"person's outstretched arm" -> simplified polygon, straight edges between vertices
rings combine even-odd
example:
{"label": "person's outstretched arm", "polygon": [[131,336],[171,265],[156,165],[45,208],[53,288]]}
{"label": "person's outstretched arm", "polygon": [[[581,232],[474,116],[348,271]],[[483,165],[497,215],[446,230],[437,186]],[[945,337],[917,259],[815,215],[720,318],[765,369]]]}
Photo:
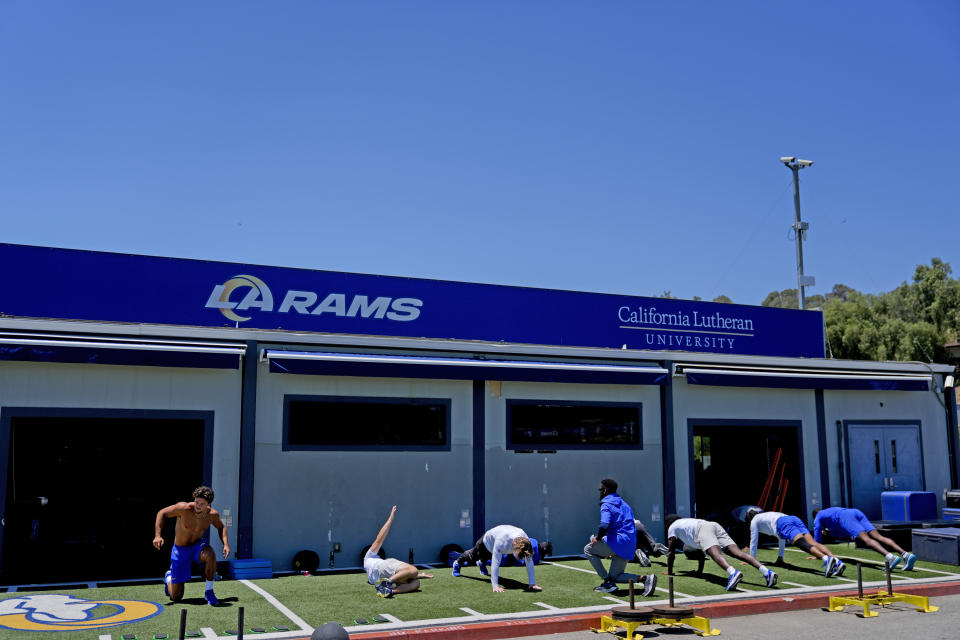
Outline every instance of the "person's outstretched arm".
{"label": "person's outstretched arm", "polygon": [[396,505],[394,505],[388,518],[381,528],[376,538],[370,547],[369,552],[374,554],[378,553],[386,538],[389,532],[393,522],[397,508]]}

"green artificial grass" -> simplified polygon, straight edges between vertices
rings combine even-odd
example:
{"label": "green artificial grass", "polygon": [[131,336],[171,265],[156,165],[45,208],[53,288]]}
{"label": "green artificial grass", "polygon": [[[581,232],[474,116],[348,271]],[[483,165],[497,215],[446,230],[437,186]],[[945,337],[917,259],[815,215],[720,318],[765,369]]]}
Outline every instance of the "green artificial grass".
{"label": "green artificial grass", "polygon": [[[539,602],[559,609],[616,606],[607,597],[628,601],[627,584],[611,594],[592,591],[601,582],[586,559],[574,559],[546,563],[536,567],[537,582],[545,589],[541,592],[526,592],[526,570],[522,567],[502,567],[500,582],[508,591],[493,594],[488,577],[481,576],[475,567],[463,568],[463,577],[454,578],[449,568],[432,569],[435,579],[422,579],[420,591],[385,599],[378,597],[363,573],[284,577],[252,581],[313,628],[332,620],[351,627],[361,618],[371,621],[367,628],[377,628],[372,619],[384,613],[404,621],[468,617],[462,606],[483,614],[534,612],[550,613],[550,609],[533,604]],[[4,624],[4,600],[49,593],[68,595],[89,600],[146,600],[163,606],[161,613],[147,620],[103,629],[57,632],[56,640],[98,640],[102,634],[119,640],[123,634],[135,634],[139,640],[150,640],[158,633],[177,638],[180,610],[187,609],[187,630],[211,628],[220,636],[236,628],[238,607],[245,607],[245,637],[257,637],[249,630],[258,626],[274,632],[273,626],[299,627],[265,598],[241,581],[217,581],[215,590],[223,606],[213,608],[203,602],[203,582],[187,583],[184,602],[173,604],[164,596],[161,584],[80,589],[0,593],[0,625]],[[770,590],[757,569],[728,557],[731,564],[745,573],[738,591],[765,594],[796,588],[794,584],[815,587],[840,584],[855,587],[857,558],[863,560],[863,582],[884,582],[883,558],[871,551],[841,544],[829,547],[848,564],[843,580],[823,577],[822,562],[788,546],[785,566],[775,566],[776,548],[759,550],[759,560],[779,573],[780,583]],[[724,595],[727,574],[708,558],[703,575],[695,574],[697,563],[679,555],[675,563],[674,586],[677,598]],[[667,600],[666,558],[653,558],[650,569],[631,562],[627,571],[642,576],[655,571],[659,579],[657,593],[648,599],[636,594],[638,604]],[[893,579],[960,575],[960,568],[918,561],[914,572],[894,571]],[[27,637],[30,632],[0,627],[0,640]],[[113,614],[119,609],[105,604],[96,610],[100,616]]]}

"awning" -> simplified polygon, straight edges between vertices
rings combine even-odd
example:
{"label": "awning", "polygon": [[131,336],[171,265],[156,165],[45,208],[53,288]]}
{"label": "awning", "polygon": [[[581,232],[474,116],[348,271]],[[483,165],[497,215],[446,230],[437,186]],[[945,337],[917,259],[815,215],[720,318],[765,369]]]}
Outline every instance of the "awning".
{"label": "awning", "polygon": [[238,369],[246,346],[241,343],[216,343],[166,340],[101,338],[88,336],[80,337],[60,335],[0,333],[0,360],[17,361],[99,364],[226,369]]}
{"label": "awning", "polygon": [[676,370],[685,376],[689,384],[720,386],[807,389],[928,391],[930,387],[931,377],[926,375],[844,372],[826,370],[790,371],[708,368],[691,367],[678,365]]}
{"label": "awning", "polygon": [[261,361],[267,360],[272,373],[351,376],[419,378],[475,380],[568,382],[582,383],[650,385],[663,384],[669,372],[659,366],[484,359],[443,357],[317,352],[297,352],[266,349],[261,353]]}

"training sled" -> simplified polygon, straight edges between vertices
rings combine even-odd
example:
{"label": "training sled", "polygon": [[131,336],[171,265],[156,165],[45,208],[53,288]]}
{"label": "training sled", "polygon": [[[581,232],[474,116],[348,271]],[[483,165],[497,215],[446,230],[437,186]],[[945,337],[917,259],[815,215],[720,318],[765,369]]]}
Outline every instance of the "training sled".
{"label": "training sled", "polygon": [[885,563],[887,586],[887,590],[878,590],[877,594],[869,595],[864,595],[862,584],[862,566],[858,561],[857,566],[857,579],[858,593],[857,597],[839,596],[830,597],[829,606],[823,609],[832,612],[842,611],[846,606],[863,606],[863,612],[862,617],[878,617],[878,612],[870,609],[871,605],[882,607],[898,602],[904,602],[913,606],[923,612],[933,612],[938,611],[939,607],[930,605],[928,597],[902,593],[894,593],[893,591],[889,564]]}
{"label": "training sled", "polygon": [[708,618],[697,616],[694,607],[679,607],[674,605],[673,576],[669,580],[669,590],[670,604],[666,606],[635,607],[634,586],[633,580],[629,581],[630,606],[613,607],[610,615],[601,615],[600,628],[591,628],[596,633],[616,633],[618,629],[625,629],[627,640],[636,640],[644,637],[636,628],[645,625],[655,625],[671,627],[682,626],[691,627],[698,636],[712,636],[721,634],[719,629],[713,629]]}

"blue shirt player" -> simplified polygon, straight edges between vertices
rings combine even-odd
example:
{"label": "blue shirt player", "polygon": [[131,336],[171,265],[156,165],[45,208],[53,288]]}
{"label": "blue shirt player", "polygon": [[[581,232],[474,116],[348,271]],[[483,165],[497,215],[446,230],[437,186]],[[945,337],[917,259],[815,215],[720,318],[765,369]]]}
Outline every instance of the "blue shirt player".
{"label": "blue shirt player", "polygon": [[883,555],[891,570],[898,566],[900,562],[904,561],[904,570],[912,570],[917,559],[915,555],[904,550],[891,539],[880,534],[860,510],[851,508],[831,507],[821,510],[814,511],[814,537],[817,542],[821,542],[822,533],[825,528],[833,537],[846,537],[858,540],[864,545]]}
{"label": "blue shirt player", "polygon": [[[639,576],[623,572],[628,562],[635,555],[637,535],[632,508],[617,494],[618,484],[613,479],[604,478],[599,489],[601,500],[600,524],[597,533],[591,536],[590,541],[584,548],[584,553],[603,582],[594,591],[610,593],[617,590],[617,582],[625,583],[632,579],[639,582]],[[652,573],[643,577],[643,596],[649,596],[655,592],[657,579],[656,575]],[[605,569],[601,559],[611,558],[609,570]]]}

